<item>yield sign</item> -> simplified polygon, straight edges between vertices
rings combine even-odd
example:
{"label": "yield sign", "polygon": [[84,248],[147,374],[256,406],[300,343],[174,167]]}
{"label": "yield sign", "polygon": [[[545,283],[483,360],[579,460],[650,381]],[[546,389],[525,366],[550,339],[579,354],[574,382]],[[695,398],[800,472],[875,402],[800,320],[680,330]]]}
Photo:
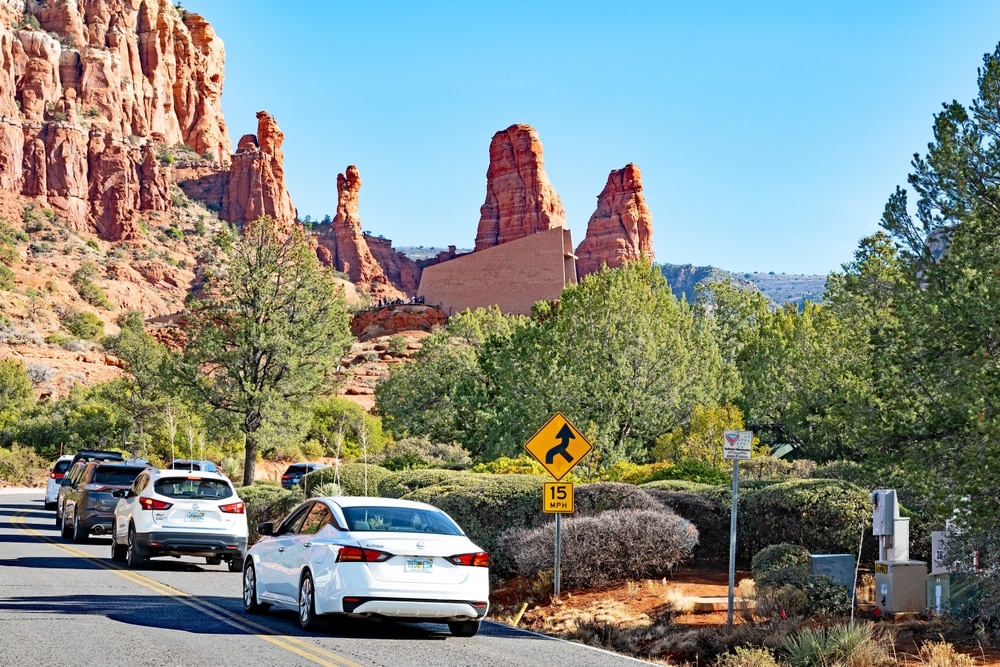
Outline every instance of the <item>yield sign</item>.
{"label": "yield sign", "polygon": [[723,456],[724,460],[750,460],[752,453],[752,432],[748,431],[724,431]]}
{"label": "yield sign", "polygon": [[525,445],[525,449],[557,480],[561,479],[593,448],[589,442],[561,413],[556,413],[546,423]]}

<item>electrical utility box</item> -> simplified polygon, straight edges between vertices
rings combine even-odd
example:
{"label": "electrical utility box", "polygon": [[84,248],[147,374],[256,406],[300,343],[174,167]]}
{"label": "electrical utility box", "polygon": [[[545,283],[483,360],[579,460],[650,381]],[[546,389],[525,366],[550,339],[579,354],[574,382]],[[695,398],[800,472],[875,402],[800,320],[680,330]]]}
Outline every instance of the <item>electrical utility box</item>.
{"label": "electrical utility box", "polygon": [[927,568],[925,562],[919,561],[894,562],[881,560],[875,562],[875,602],[883,614],[919,612],[927,606]]}
{"label": "electrical utility box", "polygon": [[877,537],[879,545],[878,560],[900,562],[909,560],[909,519],[900,517],[895,489],[877,489],[870,494],[872,509],[873,535]]}
{"label": "electrical utility box", "polygon": [[960,606],[969,602],[973,591],[972,585],[973,579],[970,575],[953,573],[935,574],[927,575],[927,607],[937,614],[951,610],[953,607]]}

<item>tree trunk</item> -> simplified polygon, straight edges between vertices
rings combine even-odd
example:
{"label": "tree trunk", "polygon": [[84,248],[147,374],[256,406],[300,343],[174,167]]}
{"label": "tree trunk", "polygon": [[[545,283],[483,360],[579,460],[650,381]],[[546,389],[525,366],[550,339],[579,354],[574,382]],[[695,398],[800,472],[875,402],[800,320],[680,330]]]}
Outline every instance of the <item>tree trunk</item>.
{"label": "tree trunk", "polygon": [[245,432],[245,457],[243,477],[243,485],[248,486],[253,484],[255,480],[255,468],[258,446],[258,442],[256,436],[255,431]]}

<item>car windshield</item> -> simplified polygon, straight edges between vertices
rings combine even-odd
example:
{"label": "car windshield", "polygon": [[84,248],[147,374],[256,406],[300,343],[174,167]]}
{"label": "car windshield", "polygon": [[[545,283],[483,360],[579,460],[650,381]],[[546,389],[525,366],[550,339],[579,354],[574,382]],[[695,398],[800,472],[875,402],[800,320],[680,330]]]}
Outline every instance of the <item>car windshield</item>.
{"label": "car windshield", "polygon": [[361,506],[357,507],[344,507],[343,511],[350,530],[355,531],[416,532],[450,535],[463,535],[461,529],[445,515],[437,511],[408,507]]}
{"label": "car windshield", "polygon": [[232,497],[234,493],[230,485],[223,480],[213,479],[206,479],[195,477],[165,477],[154,481],[154,492],[160,495],[173,498],[206,499],[222,499]]}
{"label": "car windshield", "polygon": [[141,467],[99,466],[95,472],[93,482],[99,484],[125,486],[130,485],[133,481],[145,468]]}

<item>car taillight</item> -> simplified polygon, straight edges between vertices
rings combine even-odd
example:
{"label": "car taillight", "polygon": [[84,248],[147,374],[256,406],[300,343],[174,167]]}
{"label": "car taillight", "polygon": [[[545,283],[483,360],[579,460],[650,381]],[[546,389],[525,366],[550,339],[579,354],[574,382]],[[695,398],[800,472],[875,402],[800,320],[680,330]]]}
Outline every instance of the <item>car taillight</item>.
{"label": "car taillight", "polygon": [[476,552],[471,553],[455,555],[445,558],[450,562],[456,565],[478,567],[489,567],[489,556],[487,552]]}
{"label": "car taillight", "polygon": [[242,514],[245,512],[245,505],[243,501],[237,502],[225,505],[220,505],[219,508],[223,513]]}
{"label": "car taillight", "polygon": [[140,497],[139,502],[142,509],[147,510],[165,510],[170,508],[174,504],[152,498],[144,497]]}
{"label": "car taillight", "polygon": [[291,478],[291,475],[285,474],[284,473],[281,477],[282,480],[286,480]]}
{"label": "car taillight", "polygon": [[393,554],[377,550],[350,546],[341,546],[338,553],[337,562],[383,562],[391,558]]}
{"label": "car taillight", "polygon": [[53,479],[59,479],[64,477],[64,473],[58,472],[53,471],[52,473],[51,471],[49,477]]}
{"label": "car taillight", "polygon": [[110,487],[106,485],[101,484],[92,482],[85,485],[83,490],[94,492],[105,491],[116,487]]}

